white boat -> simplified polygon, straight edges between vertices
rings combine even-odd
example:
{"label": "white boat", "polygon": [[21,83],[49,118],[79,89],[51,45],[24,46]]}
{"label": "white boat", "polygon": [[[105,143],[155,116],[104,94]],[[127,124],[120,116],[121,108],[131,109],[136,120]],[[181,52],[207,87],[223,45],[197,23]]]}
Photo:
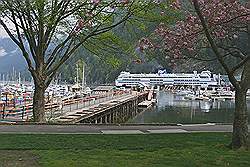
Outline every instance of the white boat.
{"label": "white boat", "polygon": [[195,100],[196,99],[196,95],[192,94],[186,94],[188,95],[184,96],[184,99],[191,100]]}
{"label": "white boat", "polygon": [[250,89],[248,90],[246,95],[247,99],[250,99]]}
{"label": "white boat", "polygon": [[206,87],[211,86],[216,86],[220,84],[220,75],[213,74],[209,71],[202,71],[201,73],[197,73],[197,70],[192,73],[170,73],[162,72],[162,71],[157,73],[143,74],[134,74],[127,72],[121,72],[117,79],[116,79],[115,83],[117,87],[130,87],[139,86],[143,87],[147,86],[164,85],[177,85],[196,86]]}
{"label": "white boat", "polygon": [[230,100],[234,100],[235,98],[235,92],[231,91],[222,91],[224,90],[217,92],[213,94],[210,94],[210,98],[214,100],[223,100],[221,101]]}
{"label": "white boat", "polygon": [[190,90],[180,90],[176,92],[176,95],[183,96],[191,94],[194,94],[194,92]]}
{"label": "white boat", "polygon": [[209,112],[212,107],[212,103],[210,102],[204,101],[206,102],[200,102],[200,107],[203,112]]}
{"label": "white boat", "polygon": [[158,103],[157,102],[157,99],[153,99],[150,101],[154,104]]}
{"label": "white boat", "polygon": [[144,101],[138,104],[138,107],[143,108],[148,108],[152,106],[153,104],[153,102],[151,101],[145,100],[147,101]]}

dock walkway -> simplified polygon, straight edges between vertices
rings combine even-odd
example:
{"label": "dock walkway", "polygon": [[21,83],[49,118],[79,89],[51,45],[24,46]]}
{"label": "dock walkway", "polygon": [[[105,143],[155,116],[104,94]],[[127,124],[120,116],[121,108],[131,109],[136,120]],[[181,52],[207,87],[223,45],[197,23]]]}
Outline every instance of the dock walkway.
{"label": "dock walkway", "polygon": [[[111,100],[112,99],[116,99],[125,96],[131,92],[117,92],[119,93],[95,94],[81,98],[73,99],[62,100],[61,102],[53,102],[47,103],[45,107],[46,111],[46,117],[48,121],[53,121],[54,119],[67,113],[91,106],[93,106],[100,103]],[[0,121],[27,121],[28,119],[32,117],[33,113],[32,112],[33,107],[32,103],[28,103],[30,104],[25,104],[21,106],[18,105],[14,107],[8,107],[4,109],[6,110],[0,111]]]}
{"label": "dock walkway", "polygon": [[119,97],[118,98],[100,102],[93,105],[76,110],[67,112],[64,116],[61,116],[55,119],[55,122],[64,123],[76,123],[80,122],[89,123],[115,123],[119,122],[118,117],[122,115],[122,119],[126,120],[129,116],[129,115],[133,116],[133,111],[131,110],[135,110],[138,106],[138,99],[142,96],[144,96],[144,100],[147,96],[147,92],[145,93],[132,92],[131,94],[127,94]]}

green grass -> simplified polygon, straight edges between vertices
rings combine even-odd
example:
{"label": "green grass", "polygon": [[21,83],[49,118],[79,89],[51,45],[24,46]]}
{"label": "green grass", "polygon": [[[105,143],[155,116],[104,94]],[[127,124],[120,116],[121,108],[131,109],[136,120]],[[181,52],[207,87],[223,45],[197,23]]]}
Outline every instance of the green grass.
{"label": "green grass", "polygon": [[196,134],[169,134],[135,135],[16,135],[12,134],[0,135],[0,166],[19,166],[17,167],[25,166],[64,167],[83,167],[87,166],[94,167],[94,166],[101,167],[117,167],[121,166],[128,167],[176,167],[210,167],[219,166],[223,167],[227,166],[238,167],[250,167],[250,152],[244,151],[233,151],[225,146],[230,143],[231,135],[224,133],[198,133]]}

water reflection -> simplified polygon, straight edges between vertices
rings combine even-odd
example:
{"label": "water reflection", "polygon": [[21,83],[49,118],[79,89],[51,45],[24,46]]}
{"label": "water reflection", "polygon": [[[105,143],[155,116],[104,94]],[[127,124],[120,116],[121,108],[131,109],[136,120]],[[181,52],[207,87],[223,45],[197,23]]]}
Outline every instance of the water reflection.
{"label": "water reflection", "polygon": [[[230,101],[205,101],[185,100],[183,96],[178,96],[170,93],[164,92],[159,92],[158,97],[158,102],[156,107],[152,109],[139,114],[136,118],[130,120],[129,123],[213,123],[211,122],[218,123],[232,123],[233,119],[233,113],[235,105],[234,101],[228,100]],[[250,118],[250,103],[248,103],[248,114]]]}

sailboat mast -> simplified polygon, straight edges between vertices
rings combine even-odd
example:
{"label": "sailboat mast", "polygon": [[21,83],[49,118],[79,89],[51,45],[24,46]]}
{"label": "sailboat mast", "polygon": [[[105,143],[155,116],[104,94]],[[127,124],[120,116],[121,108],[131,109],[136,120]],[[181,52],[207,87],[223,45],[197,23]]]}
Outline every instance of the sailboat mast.
{"label": "sailboat mast", "polygon": [[82,76],[82,90],[84,90],[85,84],[85,76],[84,63],[83,63]]}
{"label": "sailboat mast", "polygon": [[21,73],[19,71],[18,82],[20,86],[21,83]]}
{"label": "sailboat mast", "polygon": [[77,72],[76,80],[76,84],[78,84],[78,79],[79,73],[78,64],[76,64]]}

